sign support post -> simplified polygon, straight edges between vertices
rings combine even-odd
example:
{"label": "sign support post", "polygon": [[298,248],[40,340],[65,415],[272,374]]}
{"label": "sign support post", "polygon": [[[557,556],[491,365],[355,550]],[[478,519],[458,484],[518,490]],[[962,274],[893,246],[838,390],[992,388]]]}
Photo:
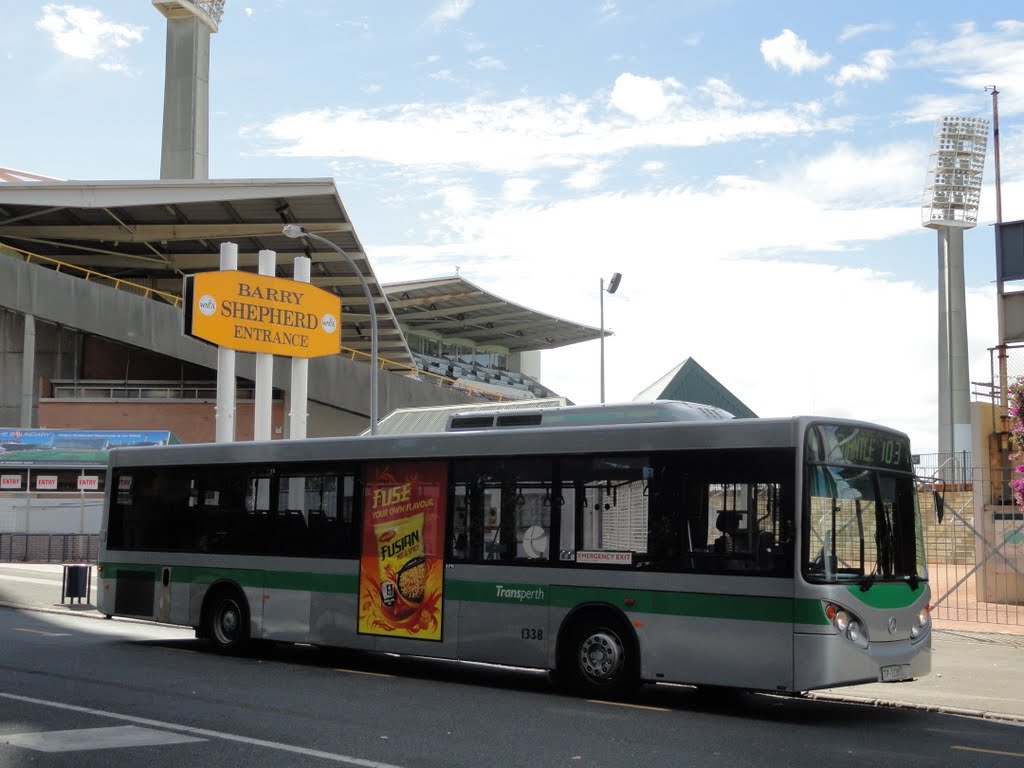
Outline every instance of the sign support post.
{"label": "sign support post", "polygon": [[[273,372],[273,353],[257,352],[256,359],[254,431],[254,440],[272,440],[271,429]],[[276,252],[271,250],[259,250],[259,275],[274,276],[276,269]]]}
{"label": "sign support post", "polygon": [[[235,441],[236,383],[236,353],[232,348],[221,345],[218,348],[217,388],[215,435],[216,443]],[[220,248],[220,270],[237,270],[237,243],[224,242]]]}
{"label": "sign support post", "polygon": [[[254,428],[253,435],[256,440],[271,440],[274,355],[293,358],[289,403],[289,437],[300,440],[306,436],[308,417],[308,358],[339,354],[341,346],[340,330],[342,305],[340,296],[311,284],[311,260],[306,257],[295,258],[295,279],[275,277],[276,252],[262,249],[259,253],[259,274],[229,268],[185,276],[183,284],[185,310],[183,314],[183,334],[218,346],[217,442],[231,442],[235,436],[235,352],[256,352]],[[237,265],[237,245],[227,243],[221,265],[228,267]]]}
{"label": "sign support post", "polygon": [[[289,421],[289,439],[306,439],[308,416],[307,411],[308,389],[308,371],[309,359],[302,357],[291,357],[291,383],[289,395],[290,408]],[[296,256],[294,260],[294,274],[293,279],[298,282],[309,283],[311,274],[311,259],[306,256]]]}

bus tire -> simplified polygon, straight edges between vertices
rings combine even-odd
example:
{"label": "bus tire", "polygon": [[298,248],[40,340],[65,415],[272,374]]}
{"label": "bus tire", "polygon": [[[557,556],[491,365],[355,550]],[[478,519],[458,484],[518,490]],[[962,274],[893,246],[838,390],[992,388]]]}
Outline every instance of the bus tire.
{"label": "bus tire", "polygon": [[566,651],[562,656],[560,668],[566,683],[577,694],[592,697],[618,697],[632,692],[639,684],[639,655],[634,635],[624,620],[609,613],[591,614],[575,622],[568,630]]}
{"label": "bus tire", "polygon": [[249,642],[250,636],[249,612],[247,602],[241,592],[236,587],[218,587],[207,598],[202,627],[202,634],[211,641],[218,652],[236,654],[241,652]]}

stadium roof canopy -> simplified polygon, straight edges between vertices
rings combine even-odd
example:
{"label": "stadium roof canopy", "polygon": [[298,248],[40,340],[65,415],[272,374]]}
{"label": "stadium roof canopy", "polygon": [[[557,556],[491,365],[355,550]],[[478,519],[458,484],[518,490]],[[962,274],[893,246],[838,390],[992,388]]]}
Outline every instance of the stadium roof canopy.
{"label": "stadium roof canopy", "polygon": [[511,352],[544,350],[600,338],[601,330],[533,310],[506,300],[459,276],[387,284],[383,286],[395,315],[407,332],[482,348],[490,346],[504,348]]}
{"label": "stadium roof canopy", "polygon": [[[278,253],[277,276],[292,277],[294,256],[307,255],[312,259],[312,282],[343,297],[342,346],[368,354],[371,340],[369,307],[357,276],[345,258],[327,246],[308,239],[290,239],[281,234],[284,223],[297,223],[337,245],[349,255],[369,285],[378,317],[379,354],[384,368],[415,367],[408,345],[342,203],[332,179],[281,179],[97,181],[55,181],[24,172],[9,171],[0,185],[0,242],[27,252],[175,294],[181,293],[182,275],[219,268],[220,243],[237,243],[239,269],[257,272],[259,250],[268,249]],[[41,259],[39,264],[56,266]]]}

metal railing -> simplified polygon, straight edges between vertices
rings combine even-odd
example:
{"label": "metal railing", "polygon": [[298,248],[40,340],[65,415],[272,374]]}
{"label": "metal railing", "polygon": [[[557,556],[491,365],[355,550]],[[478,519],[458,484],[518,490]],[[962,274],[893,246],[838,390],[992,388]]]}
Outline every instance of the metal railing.
{"label": "metal railing", "polygon": [[[0,248],[18,255],[27,263],[44,262],[58,272],[64,271],[78,273],[86,280],[100,281],[117,290],[124,290],[141,295],[146,298],[159,299],[177,308],[182,308],[182,297],[141,284],[107,275],[93,270],[27,251],[0,241]],[[500,402],[511,398],[504,395],[471,385],[459,380],[422,370],[415,365],[379,358],[378,364],[381,369],[401,375],[410,375],[418,378],[424,376],[428,377],[437,384],[472,396],[491,401]],[[369,363],[371,355],[363,351],[341,346],[341,354],[352,360],[365,358],[365,362]]]}
{"label": "metal railing", "polygon": [[967,484],[972,482],[974,470],[971,452],[967,451],[952,453],[914,454],[914,466],[915,472],[921,479],[933,479],[947,483]]}
{"label": "metal railing", "polygon": [[1,247],[21,255],[26,263],[45,262],[58,272],[62,271],[76,273],[86,281],[95,280],[108,282],[113,288],[139,294],[147,298],[160,299],[173,306],[180,307],[183,301],[180,296],[127,280],[110,276],[93,270],[34,253],[0,242]]}
{"label": "metal railing", "polygon": [[0,533],[0,562],[43,562],[50,563],[83,562],[95,563],[98,559],[99,547],[99,534],[44,533],[37,534],[27,533]]}

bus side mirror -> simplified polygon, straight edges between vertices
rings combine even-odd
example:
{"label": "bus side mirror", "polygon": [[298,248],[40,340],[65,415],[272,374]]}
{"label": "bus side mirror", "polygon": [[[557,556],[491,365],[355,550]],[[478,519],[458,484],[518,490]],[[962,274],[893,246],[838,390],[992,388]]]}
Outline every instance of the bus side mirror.
{"label": "bus side mirror", "polygon": [[935,509],[937,522],[941,524],[945,513],[944,501],[938,492],[933,490],[932,492],[934,509]]}

